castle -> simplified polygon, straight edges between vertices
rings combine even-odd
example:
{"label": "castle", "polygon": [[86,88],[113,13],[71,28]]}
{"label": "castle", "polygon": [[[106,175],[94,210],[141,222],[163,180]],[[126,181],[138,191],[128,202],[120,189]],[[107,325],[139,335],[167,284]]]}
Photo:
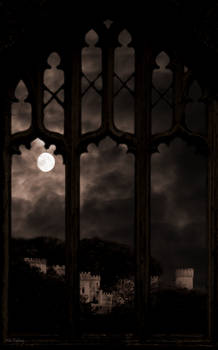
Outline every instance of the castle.
{"label": "castle", "polygon": [[171,285],[165,285],[164,280],[163,282],[159,276],[151,276],[151,290],[154,290],[160,287],[161,288],[163,289],[168,288],[172,289],[171,288],[192,290],[194,287],[194,269],[192,268],[177,268],[175,272],[175,279]]}
{"label": "castle", "polygon": [[[95,275],[90,272],[80,272],[80,298],[81,302],[86,303],[90,303],[91,309],[93,312],[101,314],[110,313],[115,305],[119,305],[124,304],[129,302],[131,293],[134,294],[134,280],[127,279],[120,279],[117,284],[115,289],[120,290],[118,294],[116,290],[111,293],[104,292],[101,288],[101,275]],[[194,287],[193,281],[194,279],[194,268],[178,268],[175,272],[175,283],[173,288],[182,289],[192,290]],[[47,274],[47,263],[45,259],[33,258],[24,258],[24,261],[32,267],[37,267],[42,273]],[[151,276],[150,282],[151,290],[155,290],[161,287],[161,281],[159,276]],[[57,276],[65,276],[65,265],[53,265],[52,268]]]}
{"label": "castle", "polygon": [[82,300],[87,303],[91,303],[91,308],[94,312],[99,313],[107,313],[111,312],[112,308],[113,300],[113,294],[111,293],[105,293],[100,287],[101,278],[100,275],[92,275],[91,272],[81,272],[80,275],[80,295]]}
{"label": "castle", "polygon": [[46,274],[47,272],[47,263],[46,259],[36,258],[31,258],[27,257],[23,259],[25,260],[24,261],[29,264],[30,267],[35,267],[39,269],[41,273],[42,273]]}
{"label": "castle", "polygon": [[[100,287],[101,279],[100,275],[92,275],[91,272],[80,272],[80,293],[81,301],[87,303],[91,303],[91,308],[94,312],[99,313],[106,313],[111,312],[113,304],[113,297],[112,293],[105,293]],[[47,273],[46,259],[26,258],[23,260],[28,263],[32,267],[36,267],[43,273]],[[65,276],[65,265],[53,265],[52,268],[58,276]]]}

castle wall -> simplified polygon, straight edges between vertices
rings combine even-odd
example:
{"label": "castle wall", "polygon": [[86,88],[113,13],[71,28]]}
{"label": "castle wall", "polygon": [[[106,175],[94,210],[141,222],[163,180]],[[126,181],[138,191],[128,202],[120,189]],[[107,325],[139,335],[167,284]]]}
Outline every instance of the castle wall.
{"label": "castle wall", "polygon": [[113,295],[110,293],[105,293],[101,290],[99,290],[98,299],[98,303],[96,304],[92,304],[92,308],[98,313],[107,313],[111,312],[112,308],[113,300]]}
{"label": "castle wall", "polygon": [[46,259],[34,258],[30,258],[26,257],[25,259],[24,257],[24,261],[30,265],[30,267],[35,267],[39,269],[40,271],[41,272],[45,274],[47,273],[47,263]]}
{"label": "castle wall", "polygon": [[189,277],[180,277],[176,279],[176,287],[179,288],[185,288],[190,290],[193,289],[193,278]]}

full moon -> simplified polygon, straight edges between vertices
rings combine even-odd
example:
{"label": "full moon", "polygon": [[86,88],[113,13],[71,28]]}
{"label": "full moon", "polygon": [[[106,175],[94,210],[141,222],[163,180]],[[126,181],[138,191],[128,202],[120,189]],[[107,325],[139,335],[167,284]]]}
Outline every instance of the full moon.
{"label": "full moon", "polygon": [[40,154],[37,160],[37,165],[40,170],[44,172],[48,172],[50,171],[54,168],[55,164],[55,161],[54,157],[49,153],[45,152],[41,154]]}

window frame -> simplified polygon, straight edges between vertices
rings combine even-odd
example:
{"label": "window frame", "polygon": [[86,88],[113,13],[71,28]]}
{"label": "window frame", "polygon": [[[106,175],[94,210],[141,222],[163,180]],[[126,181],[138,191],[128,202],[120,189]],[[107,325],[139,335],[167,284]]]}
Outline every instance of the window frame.
{"label": "window frame", "polygon": [[[41,138],[48,145],[53,144],[57,145],[57,152],[64,156],[66,171],[66,275],[68,307],[68,324],[67,337],[72,343],[78,338],[79,294],[78,250],[79,242],[80,190],[79,186],[80,170],[80,156],[91,142],[97,143],[107,136],[111,137],[114,141],[126,144],[135,157],[135,240],[136,262],[136,296],[137,332],[132,339],[136,339],[139,344],[145,341],[150,344],[173,342],[165,335],[159,339],[151,336],[149,325],[149,300],[150,278],[149,270],[150,254],[150,161],[152,149],[160,143],[178,136],[198,143],[199,138],[183,132],[179,125],[183,116],[185,105],[185,97],[190,77],[186,80],[183,70],[183,66],[177,59],[173,60],[173,67],[175,76],[174,85],[175,89],[174,120],[177,127],[172,134],[151,135],[151,78],[155,53],[161,52],[161,44],[154,48],[149,40],[138,36],[137,30],[130,27],[129,31],[133,38],[131,45],[135,50],[135,135],[120,131],[114,126],[113,117],[113,99],[114,50],[117,44],[117,36],[122,28],[128,30],[128,26],[113,25],[109,30],[101,24],[93,26],[85,26],[75,38],[75,44],[71,47],[59,44],[52,45],[48,48],[44,42],[41,52],[33,59],[34,54],[27,55],[24,62],[20,62],[10,71],[1,69],[2,82],[0,86],[0,90],[3,97],[0,107],[0,111],[3,116],[0,120],[0,181],[2,190],[0,196],[0,209],[3,214],[0,221],[1,228],[0,243],[0,277],[0,340],[2,344],[7,344],[8,340],[7,332],[8,314],[7,316],[9,259],[11,208],[11,158],[13,153],[17,153],[20,143],[30,147],[30,143],[37,137]],[[210,96],[208,87],[204,86],[207,95],[205,99],[208,115],[208,236],[209,271],[208,337],[193,336],[191,341],[197,344],[208,344],[217,341],[216,331],[218,324],[218,281],[216,274],[218,266],[217,212],[218,208],[217,184],[218,174],[218,124],[217,117],[218,107],[216,99]],[[80,135],[81,125],[80,117],[81,113],[81,52],[85,35],[89,29],[95,29],[100,37],[98,45],[102,48],[102,72],[103,82],[102,105],[102,126],[96,131]],[[46,130],[43,124],[43,75],[48,55],[53,51],[57,51],[62,59],[62,68],[65,74],[65,132],[64,136]],[[10,117],[15,87],[19,79],[24,80],[29,92],[28,102],[32,103],[32,127],[27,131],[10,136]],[[175,342],[189,342],[191,337],[177,336]],[[99,336],[97,343],[101,344],[105,341]],[[127,343],[131,345],[131,336]],[[200,140],[199,146],[203,145]]]}

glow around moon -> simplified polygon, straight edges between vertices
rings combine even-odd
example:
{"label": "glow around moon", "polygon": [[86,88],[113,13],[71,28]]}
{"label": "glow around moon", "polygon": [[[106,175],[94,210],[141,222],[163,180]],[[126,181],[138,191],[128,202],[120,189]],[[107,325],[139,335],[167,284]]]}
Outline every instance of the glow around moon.
{"label": "glow around moon", "polygon": [[45,152],[40,154],[37,160],[37,165],[40,170],[44,172],[48,172],[50,171],[54,168],[55,164],[55,158],[49,153]]}

